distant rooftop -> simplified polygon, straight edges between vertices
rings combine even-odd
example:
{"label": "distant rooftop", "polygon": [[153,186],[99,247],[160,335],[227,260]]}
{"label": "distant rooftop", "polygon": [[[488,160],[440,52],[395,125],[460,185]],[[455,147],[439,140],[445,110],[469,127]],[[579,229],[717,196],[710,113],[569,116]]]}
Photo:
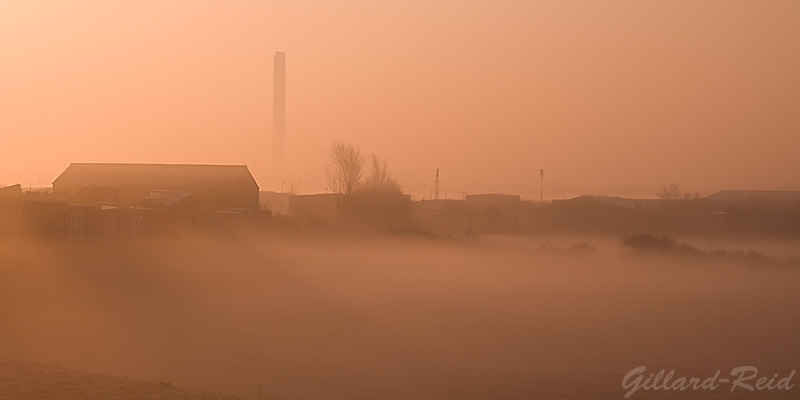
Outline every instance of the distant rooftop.
{"label": "distant rooftop", "polygon": [[15,185],[11,185],[3,187],[0,188],[0,198],[3,197],[14,197],[21,196],[22,194],[21,184],[16,184]]}
{"label": "distant rooftop", "polygon": [[664,201],[660,199],[643,199],[627,198],[615,196],[581,196],[584,197],[588,197],[609,204],[636,210],[653,210]]}
{"label": "distant rooftop", "polygon": [[520,201],[520,195],[513,194],[495,193],[486,193],[484,194],[469,194],[465,196],[466,200],[484,200],[495,201],[499,200],[512,201]]}
{"label": "distant rooftop", "polygon": [[255,181],[246,165],[173,164],[100,163],[73,163],[52,183],[55,185],[68,186],[75,185],[105,187],[134,186],[191,187],[215,187],[222,188],[231,187],[232,183],[243,181]]}
{"label": "distant rooftop", "polygon": [[767,190],[722,190],[706,197],[706,199],[722,201],[738,201],[756,199],[762,199],[780,201],[789,201],[800,200],[800,191],[789,191]]}

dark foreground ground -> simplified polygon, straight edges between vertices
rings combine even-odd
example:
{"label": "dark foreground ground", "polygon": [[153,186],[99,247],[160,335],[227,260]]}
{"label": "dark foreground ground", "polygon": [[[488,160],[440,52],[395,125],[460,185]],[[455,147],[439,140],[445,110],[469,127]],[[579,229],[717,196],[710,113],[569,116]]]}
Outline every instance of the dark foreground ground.
{"label": "dark foreground ground", "polygon": [[[704,377],[742,365],[757,366],[763,376],[787,375],[800,364],[799,270],[788,266],[688,257],[626,255],[614,247],[615,240],[598,239],[596,251],[562,251],[574,240],[563,237],[547,245],[523,246],[519,237],[509,247],[497,238],[491,244],[415,239],[256,236],[221,239],[196,238],[120,246],[83,247],[6,242],[0,252],[0,358],[31,361],[151,382],[137,398],[178,386],[248,398],[287,399],[623,399],[622,377],[631,369],[643,365],[650,371],[675,368],[678,375]],[[729,392],[730,385],[706,392],[636,392],[631,398],[737,399],[797,398],[800,386],[786,392]],[[35,366],[2,361],[1,385],[16,389],[41,385]],[[123,390],[140,385],[116,378],[82,375],[71,384],[72,394],[98,386]],[[773,242],[763,247],[792,254],[798,242]],[[57,376],[65,371],[50,368],[43,374]],[[43,385],[41,394],[59,390]],[[126,398],[106,394],[95,398]]]}
{"label": "dark foreground ground", "polygon": [[112,377],[98,374],[73,371],[60,367],[13,361],[0,359],[0,398],[10,400],[28,400],[32,399],[47,400],[105,400],[109,399],[130,400],[234,400],[234,398],[219,396],[188,389],[177,388],[166,382],[150,383],[137,382],[126,378]]}

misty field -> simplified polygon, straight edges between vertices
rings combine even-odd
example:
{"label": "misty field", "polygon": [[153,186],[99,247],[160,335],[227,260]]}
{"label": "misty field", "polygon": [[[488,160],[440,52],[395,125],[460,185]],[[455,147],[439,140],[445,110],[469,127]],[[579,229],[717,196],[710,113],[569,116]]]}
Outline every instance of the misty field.
{"label": "misty field", "polygon": [[[626,254],[618,238],[564,237],[497,237],[462,240],[319,235],[254,235],[217,239],[197,237],[159,242],[87,246],[10,242],[0,249],[0,359],[27,361],[253,399],[452,399],[623,398],[622,377],[634,367],[676,369],[681,375],[704,377],[742,365],[755,365],[767,376],[788,374],[800,361],[799,269],[785,263],[763,264],[728,258],[698,258],[651,254]],[[797,392],[731,393],[724,387],[714,392],[637,392],[632,398],[789,398]],[[792,256],[800,247],[798,241],[762,241],[755,248],[780,260]],[[722,245],[694,238],[690,243],[701,249]]]}

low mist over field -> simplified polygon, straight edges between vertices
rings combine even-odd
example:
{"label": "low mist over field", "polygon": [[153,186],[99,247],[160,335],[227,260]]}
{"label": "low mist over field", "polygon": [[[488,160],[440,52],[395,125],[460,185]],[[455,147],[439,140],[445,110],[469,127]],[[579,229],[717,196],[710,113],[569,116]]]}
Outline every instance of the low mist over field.
{"label": "low mist over field", "polygon": [[[27,243],[4,249],[0,263],[0,357],[32,361],[251,398],[436,399],[623,398],[622,377],[635,366],[675,369],[684,376],[705,376],[740,365],[755,365],[766,374],[787,374],[796,367],[800,321],[793,315],[799,300],[800,269],[781,264],[759,264],[744,259],[722,260],[632,252],[613,239],[518,237],[515,243],[502,237],[489,240],[454,240],[351,235],[298,234],[284,236],[248,235],[225,238],[199,237],[105,247]],[[594,251],[569,251],[574,243],[603,247]],[[713,392],[682,393],[688,397],[728,394],[726,388]],[[790,253],[798,248],[796,241],[773,243]],[[776,399],[793,392],[775,391]],[[651,398],[643,390],[633,397]]]}

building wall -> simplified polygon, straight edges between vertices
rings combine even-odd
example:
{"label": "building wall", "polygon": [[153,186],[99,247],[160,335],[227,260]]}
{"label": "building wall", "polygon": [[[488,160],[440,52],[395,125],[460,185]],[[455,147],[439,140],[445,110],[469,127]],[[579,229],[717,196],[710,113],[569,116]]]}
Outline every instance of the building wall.
{"label": "building wall", "polygon": [[271,191],[261,191],[259,194],[259,203],[260,207],[271,212],[274,215],[280,215],[285,216],[289,214],[289,200],[292,195],[288,193],[282,193]]}
{"label": "building wall", "polygon": [[289,216],[298,220],[306,222],[322,222],[333,225],[339,223],[340,201],[340,195],[334,194],[317,194],[315,195],[295,195],[290,197],[289,204]]}
{"label": "building wall", "polygon": [[[259,192],[256,183],[239,182],[230,189],[223,189],[204,187],[170,187],[148,186],[125,186],[119,187],[119,202],[124,205],[132,206],[139,205],[142,198],[148,196],[152,190],[180,190],[192,193],[197,201],[198,207],[213,209],[236,208],[248,208],[257,209],[259,205]],[[66,185],[54,183],[54,192],[65,193],[70,197],[74,197],[82,186],[78,185]]]}

